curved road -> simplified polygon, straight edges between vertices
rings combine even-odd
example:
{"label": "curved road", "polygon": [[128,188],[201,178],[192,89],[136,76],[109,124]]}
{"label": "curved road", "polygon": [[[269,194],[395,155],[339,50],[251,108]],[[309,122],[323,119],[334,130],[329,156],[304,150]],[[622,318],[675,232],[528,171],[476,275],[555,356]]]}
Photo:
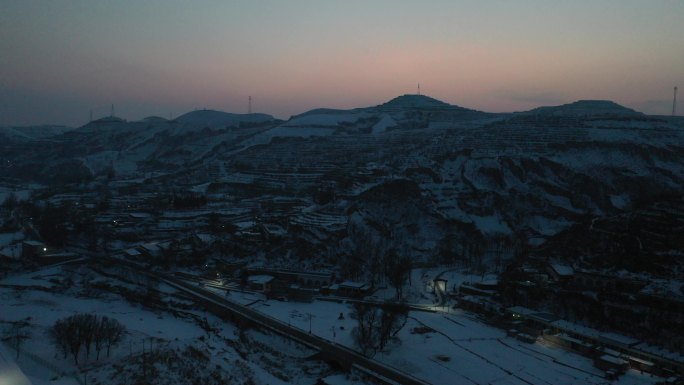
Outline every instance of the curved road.
{"label": "curved road", "polygon": [[357,369],[385,384],[430,385],[430,383],[413,376],[396,368],[378,362],[342,345],[327,340],[291,326],[281,321],[247,307],[231,301],[208,290],[195,286],[175,277],[148,271],[132,262],[104,256],[104,259],[119,265],[124,265],[139,272],[145,272],[190,295],[207,306],[208,310],[221,315],[227,315],[234,320],[241,320],[255,326],[267,329],[317,350],[321,356],[327,360],[336,362],[343,367]]}

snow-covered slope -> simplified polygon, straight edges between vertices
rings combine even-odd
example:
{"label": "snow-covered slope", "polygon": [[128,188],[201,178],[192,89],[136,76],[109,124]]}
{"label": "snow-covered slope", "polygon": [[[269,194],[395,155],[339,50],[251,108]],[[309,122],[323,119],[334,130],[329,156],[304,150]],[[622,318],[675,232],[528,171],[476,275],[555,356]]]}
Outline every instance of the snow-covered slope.
{"label": "snow-covered slope", "polygon": [[[186,184],[212,184],[228,186],[230,193],[255,198],[260,194],[289,195],[307,199],[328,189],[343,201],[323,202],[320,215],[346,216],[355,228],[372,228],[372,224],[396,218],[382,212],[392,208],[364,200],[364,192],[396,179],[407,180],[419,187],[420,193],[401,202],[413,227],[401,230],[406,246],[432,258],[455,239],[453,233],[479,234],[483,240],[506,239],[538,244],[588,218],[630,212],[639,202],[684,189],[684,123],[679,119],[643,115],[608,101],[582,101],[558,107],[545,107],[525,113],[492,114],[461,108],[421,95],[404,95],[378,106],[344,110],[316,109],[296,116],[285,122],[267,121],[235,127],[224,124],[235,115],[199,110],[173,121],[157,118],[134,122],[112,119],[99,120],[53,139],[59,144],[33,142],[8,149],[11,167],[2,168],[4,175],[46,183],[96,178],[134,179],[164,176],[167,181],[181,180]],[[325,238],[328,228],[312,229],[317,239]],[[294,212],[291,216],[298,219],[302,213]]]}
{"label": "snow-covered slope", "polygon": [[44,125],[40,126],[16,127],[0,127],[0,137],[4,137],[13,140],[28,140],[43,139],[59,135],[74,129],[70,127],[51,125]]}

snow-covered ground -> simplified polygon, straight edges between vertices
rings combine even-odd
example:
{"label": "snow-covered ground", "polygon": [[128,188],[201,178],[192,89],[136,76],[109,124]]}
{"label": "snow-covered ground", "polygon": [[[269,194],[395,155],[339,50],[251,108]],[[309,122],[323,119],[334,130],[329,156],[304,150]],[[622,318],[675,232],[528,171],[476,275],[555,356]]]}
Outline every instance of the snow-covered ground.
{"label": "snow-covered ground", "polygon": [[[258,384],[315,383],[316,375],[327,376],[334,385],[363,383],[344,374],[336,374],[307,359],[313,352],[303,347],[297,347],[285,338],[253,330],[242,331],[212,315],[192,308],[192,303],[171,287],[161,284],[158,289],[172,310],[146,307],[125,301],[118,295],[91,287],[104,284],[135,290],[142,286],[134,279],[128,282],[102,276],[86,268],[54,267],[37,272],[10,276],[0,281],[0,323],[5,337],[10,322],[26,320],[30,323],[30,337],[22,346],[17,364],[34,385],[55,383],[76,384],[84,375],[70,357],[64,359],[46,337],[48,328],[57,320],[78,313],[105,315],[123,323],[129,331],[127,338],[110,356],[97,361],[91,356],[88,363],[89,382],[108,383],[110,376],[131,376],[140,366],[141,352],[153,346],[160,355],[174,359],[188,354],[188,349],[195,348],[206,358],[206,368],[220,367],[235,377],[249,376]],[[373,358],[434,384],[462,383],[483,384],[606,384],[603,371],[594,368],[590,359],[539,340],[531,345],[507,336],[503,330],[486,325],[473,314],[445,306],[436,312],[411,311],[405,326],[398,335],[399,339]],[[250,307],[298,328],[347,347],[354,347],[352,332],[357,322],[352,318],[352,305],[343,300],[317,300],[311,303],[304,303],[269,300],[259,294],[232,291],[225,298]],[[490,276],[469,275],[455,268],[413,270],[410,292],[418,303],[435,304],[430,283],[437,276],[448,280],[448,287],[464,281],[490,280]],[[654,384],[658,379],[629,370],[616,384]],[[388,289],[387,293],[376,293],[377,299],[395,294]],[[6,345],[5,350],[10,356],[16,352]],[[66,279],[73,280],[71,286],[64,285]],[[232,365],[225,369],[226,362],[240,362]],[[298,374],[312,370],[315,375]],[[273,359],[284,361],[274,366]],[[303,372],[300,365],[310,365]],[[164,378],[173,379],[174,373]],[[0,373],[10,373],[3,368]]]}
{"label": "snow-covered ground", "polygon": [[15,362],[16,356],[15,354],[1,344],[0,345],[0,385],[31,385],[30,381]]}
{"label": "snow-covered ground", "polygon": [[[434,307],[438,312],[410,311],[407,323],[398,336],[400,342],[393,344],[384,352],[377,354],[374,358],[434,384],[462,383],[481,384],[607,384],[604,372],[594,367],[591,359],[551,344],[541,339],[532,345],[506,335],[505,331],[485,324],[473,314],[459,309]],[[351,332],[357,322],[351,317],[352,307],[350,303],[318,300],[311,303],[286,302],[266,299],[258,294],[232,292],[227,298],[248,306],[296,327],[345,346],[353,348],[354,344]],[[491,280],[494,276],[469,275],[458,269],[417,269],[412,274],[414,296],[422,303],[429,304],[436,301],[429,283],[437,275],[448,280],[448,288],[465,281],[476,282]],[[630,370],[614,384],[654,384],[659,379]],[[388,295],[376,292],[376,299],[381,300]],[[433,330],[426,333],[415,332],[425,327]],[[394,293],[388,288],[389,298]],[[423,295],[417,295],[422,289]]]}
{"label": "snow-covered ground", "polygon": [[[19,200],[24,200],[28,199],[33,190],[30,185],[28,189],[18,189],[0,186],[0,203],[4,202],[6,198],[12,194]],[[36,189],[41,186],[35,186]]]}
{"label": "snow-covered ground", "polygon": [[[170,287],[162,284],[159,289],[168,307],[148,307],[126,301],[119,295],[92,287],[103,284],[137,290],[145,287],[137,283],[135,278],[128,282],[100,275],[87,268],[56,267],[36,272],[10,276],[0,281],[0,337],[7,338],[12,322],[26,320],[30,325],[27,330],[30,336],[21,346],[18,360],[9,340],[1,352],[5,363],[0,366],[0,385],[30,384],[41,385],[56,384],[121,384],[139,381],[144,365],[143,350],[147,361],[156,360],[153,369],[148,368],[148,373],[159,372],[155,378],[146,383],[193,383],[186,377],[196,375],[206,384],[212,384],[215,372],[225,379],[232,377],[237,384],[313,384],[320,378],[332,375],[336,384],[360,384],[359,380],[335,371],[322,362],[308,359],[314,352],[281,337],[254,330],[241,331],[234,326],[208,313],[193,308],[192,303]],[[113,318],[124,324],[128,331],[126,338],[119,346],[113,349],[110,358],[103,352],[97,361],[93,352],[87,361],[82,351],[77,366],[71,356],[64,358],[51,343],[46,333],[56,320],[80,313],[94,314]],[[22,371],[30,382],[19,382]],[[16,371],[13,361],[22,369]],[[2,382],[9,377],[11,382]]]}

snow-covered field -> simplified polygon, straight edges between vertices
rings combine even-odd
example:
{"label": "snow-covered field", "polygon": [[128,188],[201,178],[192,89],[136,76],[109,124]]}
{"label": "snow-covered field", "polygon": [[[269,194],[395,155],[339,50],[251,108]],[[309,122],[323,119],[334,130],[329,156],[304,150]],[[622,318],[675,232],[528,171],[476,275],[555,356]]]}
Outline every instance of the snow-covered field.
{"label": "snow-covered field", "polygon": [[[462,383],[467,384],[607,384],[604,372],[594,367],[591,359],[555,346],[540,339],[534,344],[525,343],[506,335],[505,331],[485,324],[473,314],[447,307],[438,312],[412,311],[405,326],[399,334],[399,341],[373,358],[434,384]],[[255,294],[235,293],[229,295],[229,299],[242,303],[289,324],[340,344],[354,348],[351,334],[356,322],[351,316],[352,306],[345,302],[316,301],[312,303],[285,302],[265,299]],[[444,269],[426,269],[413,271],[414,297],[429,305],[435,300],[427,283]],[[493,276],[466,275],[458,268],[444,272],[441,277],[448,280],[448,287],[466,281],[490,280]],[[659,379],[630,370],[614,384],[655,384]],[[426,333],[415,332],[425,327],[433,330]],[[386,294],[375,294],[381,300]],[[420,290],[425,291],[422,296],[416,295]]]}
{"label": "snow-covered field", "polygon": [[[374,356],[379,360],[435,384],[463,383],[480,384],[600,384],[607,382],[602,371],[593,367],[592,360],[549,344],[540,340],[533,344],[524,343],[506,335],[504,331],[484,324],[471,314],[458,309],[448,309],[447,313],[441,312],[434,313],[414,311],[410,313],[408,322],[399,334],[400,342],[391,346],[387,351]],[[272,301],[259,301],[250,306],[303,330],[311,329],[312,333],[349,347],[354,347],[351,333],[356,321],[351,318],[351,306],[347,304],[322,301],[307,304]],[[658,379],[630,371],[616,383],[623,384],[654,384]],[[415,328],[426,326],[435,331],[427,333],[412,333]],[[338,319],[341,312],[345,316],[343,320]],[[309,314],[314,316],[309,324]]]}
{"label": "snow-covered field", "polygon": [[29,189],[18,189],[0,186],[0,203],[4,202],[7,198],[9,196],[12,194],[19,200],[27,200],[33,190],[31,187],[33,186],[29,186]]}
{"label": "snow-covered field", "polygon": [[[164,285],[158,287],[166,305],[145,306],[127,301],[120,295],[100,289],[105,284],[126,289],[142,298],[144,285],[101,276],[88,268],[77,269],[56,267],[37,272],[11,276],[0,281],[0,336],[3,340],[1,354],[5,363],[0,366],[0,384],[20,384],[21,371],[33,385],[62,384],[126,384],[130,383],[175,384],[199,382],[205,384],[233,383],[268,384],[314,384],[320,378],[333,375],[334,383],[347,385],[360,383],[346,375],[333,370],[325,363],[307,358],[315,352],[281,337],[254,330],[241,331],[234,326],[208,313],[193,308],[191,303],[172,288]],[[113,318],[124,324],[128,332],[123,342],[112,350],[110,358],[103,352],[97,361],[92,352],[87,361],[82,350],[77,366],[71,356],[64,358],[51,343],[47,333],[55,321],[79,313],[86,313]],[[20,347],[19,359],[9,339],[12,322],[26,320],[30,325],[27,329],[29,337]],[[13,380],[9,383],[3,382],[7,377]],[[14,362],[21,370],[17,371]]]}
{"label": "snow-covered field", "polygon": [[5,385],[31,385],[30,381],[18,366],[15,361],[16,356],[1,344],[0,345],[0,384]]}
{"label": "snow-covered field", "polygon": [[[157,287],[165,305],[146,306],[126,301],[118,294],[128,290],[142,297],[145,283],[133,277],[128,281],[105,277],[88,268],[54,267],[37,272],[9,276],[0,281],[0,323],[3,338],[8,337],[10,322],[28,320],[30,338],[23,343],[18,359],[12,360],[16,353],[6,340],[2,354],[7,362],[0,370],[4,376],[21,374],[11,369],[13,360],[34,385],[83,383],[85,375],[90,383],[124,383],[139,377],[143,367],[142,352],[154,350],[156,359],[170,361],[181,360],[180,367],[206,369],[205,376],[213,373],[242,380],[250,379],[257,384],[313,384],[319,378],[328,376],[331,384],[352,384],[358,381],[345,374],[334,373],[326,364],[306,359],[314,352],[281,337],[253,330],[244,331],[210,314],[194,308],[191,301],[171,287],[162,284]],[[503,330],[486,325],[471,313],[447,307],[438,312],[412,311],[397,340],[373,358],[434,384],[606,384],[603,371],[594,368],[590,359],[549,344],[541,340],[530,345],[507,336]],[[344,301],[318,301],[303,303],[269,300],[259,294],[232,292],[225,298],[257,310],[298,328],[347,347],[354,347],[352,335],[356,322],[352,317],[352,306]],[[78,367],[71,357],[63,358],[47,338],[47,331],[56,320],[78,313],[104,315],[114,318],[126,326],[129,332],[122,344],[112,351],[112,357],[88,358],[86,374],[81,371],[85,358],[82,353]],[[431,304],[436,301],[427,283],[437,275],[449,280],[449,284],[491,278],[467,275],[457,269],[422,269],[413,271],[411,295],[418,303]],[[616,384],[654,384],[658,379],[629,370]],[[159,381],[184,381],[184,372],[158,364],[158,370],[164,372]],[[389,292],[377,294],[381,297],[394,294]]]}

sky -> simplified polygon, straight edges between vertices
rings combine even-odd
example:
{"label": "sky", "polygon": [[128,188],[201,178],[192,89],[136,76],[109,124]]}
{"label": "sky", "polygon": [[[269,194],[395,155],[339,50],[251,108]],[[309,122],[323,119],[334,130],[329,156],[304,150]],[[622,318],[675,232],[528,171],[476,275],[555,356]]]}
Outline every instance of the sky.
{"label": "sky", "polygon": [[0,125],[62,124],[76,127],[87,123],[91,110],[95,118],[109,115],[112,103],[117,116],[133,121],[152,115],[173,117],[202,107],[236,113],[247,113],[249,95],[253,100],[253,110],[284,118],[315,108],[349,108],[373,106],[403,94],[415,93],[419,82],[422,93],[455,105],[491,112],[521,111],[544,105],[558,105],[581,99],[609,99],[646,113],[671,114],[673,86],[684,87],[684,0],[514,0],[412,0],[194,0],[0,0]]}

